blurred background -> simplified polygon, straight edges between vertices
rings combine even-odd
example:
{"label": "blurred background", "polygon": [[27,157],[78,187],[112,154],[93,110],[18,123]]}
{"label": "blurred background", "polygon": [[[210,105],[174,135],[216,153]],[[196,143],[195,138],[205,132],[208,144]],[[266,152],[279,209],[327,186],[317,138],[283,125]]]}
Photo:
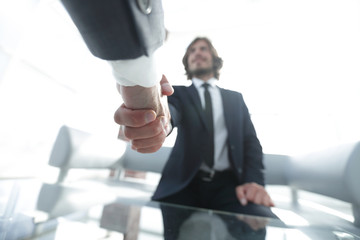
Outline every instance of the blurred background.
{"label": "blurred background", "polygon": [[[169,33],[168,40],[160,51],[160,67],[173,85],[188,85],[181,60],[187,46],[195,36],[208,36],[224,61],[219,83],[221,87],[238,91],[243,94],[265,153],[296,155],[360,139],[360,2],[356,0],[274,0],[270,1],[260,0],[163,0],[166,27]],[[110,66],[105,62],[91,55],[74,25],[59,0],[0,0],[0,178],[42,175],[51,175],[52,171],[46,168],[52,146],[60,127],[64,124],[87,132],[105,135],[117,139],[118,126],[113,122],[113,114],[122,101],[116,89]],[[172,135],[166,144],[171,145],[174,139]]]}

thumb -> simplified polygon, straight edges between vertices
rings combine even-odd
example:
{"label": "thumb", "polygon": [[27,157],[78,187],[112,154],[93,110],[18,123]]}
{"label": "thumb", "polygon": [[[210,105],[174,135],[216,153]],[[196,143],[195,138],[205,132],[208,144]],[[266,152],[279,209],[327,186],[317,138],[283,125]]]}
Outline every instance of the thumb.
{"label": "thumb", "polygon": [[236,195],[242,206],[243,204],[243,206],[247,205],[247,201],[245,193],[245,187],[243,186],[237,186],[236,189]]}
{"label": "thumb", "polygon": [[168,81],[165,75],[162,75],[162,78],[160,82],[161,88],[161,93],[164,95],[169,96],[173,94],[174,90],[172,87],[172,86]]}

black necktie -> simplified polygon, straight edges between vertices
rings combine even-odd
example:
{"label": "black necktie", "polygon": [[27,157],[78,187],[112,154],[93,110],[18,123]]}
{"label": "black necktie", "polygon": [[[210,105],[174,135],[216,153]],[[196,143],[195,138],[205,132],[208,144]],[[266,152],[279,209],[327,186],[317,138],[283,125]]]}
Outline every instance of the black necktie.
{"label": "black necktie", "polygon": [[204,83],[203,86],[205,90],[204,92],[205,104],[205,114],[210,136],[209,137],[207,142],[207,146],[205,154],[205,163],[211,168],[213,167],[214,163],[214,132],[212,106],[212,102],[210,93],[208,89],[210,85],[208,83]]}

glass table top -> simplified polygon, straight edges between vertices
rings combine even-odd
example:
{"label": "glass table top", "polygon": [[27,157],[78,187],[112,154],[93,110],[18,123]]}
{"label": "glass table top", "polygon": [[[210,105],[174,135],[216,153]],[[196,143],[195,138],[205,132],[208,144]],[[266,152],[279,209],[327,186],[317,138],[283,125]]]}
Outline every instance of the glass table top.
{"label": "glass table top", "polygon": [[143,201],[141,196],[130,191],[120,191],[115,195],[109,192],[99,190],[95,185],[84,186],[44,183],[35,179],[17,179],[15,180],[0,180],[0,240],[35,239],[43,240],[54,239],[58,240],[85,239],[89,240],[96,239],[139,239],[143,240],[162,239],[200,239],[220,240],[225,239],[229,240],[236,239],[297,239],[301,240],[316,239],[360,239],[357,233],[351,232],[335,224],[303,224],[299,222],[290,224],[280,220],[209,210],[156,202],[147,200]]}

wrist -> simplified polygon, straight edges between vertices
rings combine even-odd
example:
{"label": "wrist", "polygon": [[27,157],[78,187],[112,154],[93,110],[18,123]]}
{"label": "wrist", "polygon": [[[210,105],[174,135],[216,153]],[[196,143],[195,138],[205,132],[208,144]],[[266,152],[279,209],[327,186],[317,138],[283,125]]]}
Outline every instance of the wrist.
{"label": "wrist", "polygon": [[119,88],[120,93],[122,96],[124,103],[124,104],[127,108],[134,109],[152,109],[158,114],[160,110],[159,101],[160,103],[160,89],[156,86],[149,87],[135,86],[122,86],[122,84]]}

